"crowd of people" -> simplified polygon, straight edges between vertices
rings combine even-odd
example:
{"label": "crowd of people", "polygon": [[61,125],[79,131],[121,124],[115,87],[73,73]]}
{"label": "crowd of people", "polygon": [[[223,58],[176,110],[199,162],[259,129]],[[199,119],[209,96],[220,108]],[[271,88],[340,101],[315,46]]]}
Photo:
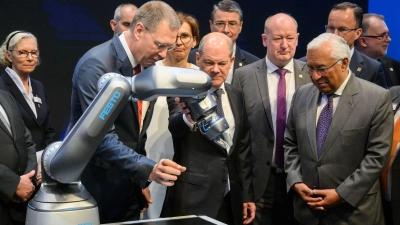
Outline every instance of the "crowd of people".
{"label": "crowd of people", "polygon": [[[286,13],[277,13],[266,18],[262,39],[267,54],[261,59],[239,47],[236,42],[243,25],[243,14],[239,4],[231,0],[222,0],[213,6],[209,23],[211,32],[200,38],[198,22],[194,17],[183,12],[177,12],[163,1],[150,1],[139,7],[132,4],[123,4],[117,7],[110,25],[114,34],[112,39],[92,48],[78,60],[72,78],[71,111],[70,129],[74,126],[98,93],[97,82],[103,74],[111,71],[130,78],[151,66],[162,66],[188,68],[203,71],[211,77],[212,86],[208,93],[215,100],[217,118],[223,118],[227,125],[226,134],[212,141],[201,132],[188,104],[178,96],[147,101],[132,99],[127,103],[82,173],[81,182],[97,202],[101,224],[141,219],[140,215],[156,201],[160,204],[159,217],[171,217],[189,215],[205,215],[227,224],[281,225],[370,224],[400,224],[400,161],[399,157],[400,127],[400,62],[386,55],[391,38],[382,14],[366,13],[355,3],[345,2],[334,5],[328,16],[324,32],[307,44],[307,55],[299,59],[294,59],[299,37],[297,19]],[[53,142],[55,132],[51,124],[51,117],[45,89],[41,82],[29,76],[40,62],[38,39],[28,31],[17,30],[10,33],[1,46],[0,63],[7,68],[0,76],[0,225],[25,225],[27,203],[40,187],[42,176],[41,156],[44,149]],[[154,198],[151,187],[155,183],[167,186],[165,194]],[[172,157],[152,158],[158,152],[171,152]]]}

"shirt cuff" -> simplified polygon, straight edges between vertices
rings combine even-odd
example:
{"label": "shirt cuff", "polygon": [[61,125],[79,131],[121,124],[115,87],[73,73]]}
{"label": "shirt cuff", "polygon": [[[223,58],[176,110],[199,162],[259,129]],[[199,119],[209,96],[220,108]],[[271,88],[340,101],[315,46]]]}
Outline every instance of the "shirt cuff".
{"label": "shirt cuff", "polygon": [[185,114],[182,114],[184,122],[187,124],[191,131],[193,129],[194,125],[195,124],[191,124],[186,117]]}

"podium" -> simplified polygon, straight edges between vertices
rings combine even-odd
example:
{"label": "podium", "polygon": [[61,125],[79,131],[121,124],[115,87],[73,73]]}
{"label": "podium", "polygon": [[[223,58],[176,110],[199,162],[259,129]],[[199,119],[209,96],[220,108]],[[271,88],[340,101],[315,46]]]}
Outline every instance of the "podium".
{"label": "podium", "polygon": [[166,218],[153,219],[134,221],[128,222],[114,223],[102,224],[105,225],[157,225],[189,225],[187,224],[194,225],[226,225],[226,224],[206,216],[196,215],[188,215],[190,216],[185,216]]}

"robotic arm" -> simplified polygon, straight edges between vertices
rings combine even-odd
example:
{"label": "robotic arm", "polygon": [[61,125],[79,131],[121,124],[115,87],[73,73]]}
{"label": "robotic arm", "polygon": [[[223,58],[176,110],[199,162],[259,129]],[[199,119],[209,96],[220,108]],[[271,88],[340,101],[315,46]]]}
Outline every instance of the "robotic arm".
{"label": "robotic arm", "polygon": [[79,181],[79,177],[106,134],[130,97],[146,100],[152,100],[160,96],[195,96],[208,91],[211,86],[211,78],[205,73],[198,70],[169,67],[162,67],[152,66],[132,78],[127,78],[115,73],[106,73],[99,81],[100,91],[84,113],[63,141],[54,143],[48,146],[42,155],[43,177],[43,183],[37,194],[28,204],[27,220],[32,224],[55,224],[59,225],[80,224],[87,224],[94,225],[99,224],[97,205]]}

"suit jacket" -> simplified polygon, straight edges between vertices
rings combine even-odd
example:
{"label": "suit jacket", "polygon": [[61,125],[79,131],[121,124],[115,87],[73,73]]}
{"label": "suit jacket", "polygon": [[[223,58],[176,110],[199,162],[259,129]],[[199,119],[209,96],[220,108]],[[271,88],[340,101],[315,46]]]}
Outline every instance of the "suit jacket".
{"label": "suit jacket", "polygon": [[[270,172],[270,168],[274,160],[273,157],[273,151],[275,143],[273,124],[271,112],[267,78],[267,70],[266,59],[264,58],[256,62],[238,69],[234,73],[235,79],[232,85],[242,90],[242,91],[251,129],[252,150],[253,158],[254,198],[256,202],[261,198],[266,188]],[[296,89],[304,84],[312,82],[308,74],[308,73],[301,71],[305,63],[298,60],[294,60],[294,65],[295,85]]]}
{"label": "suit jacket", "polygon": [[389,87],[400,85],[400,62],[396,60],[385,55],[386,56],[381,57],[380,61],[381,61],[383,69],[385,73],[388,86]]}
{"label": "suit jacket", "polygon": [[241,94],[239,90],[226,83],[225,84],[225,89],[228,95],[229,101],[235,121],[235,132],[232,145],[228,154],[226,150],[209,139],[198,131],[192,132],[184,120],[180,109],[172,97],[169,100],[169,108],[170,112],[169,123],[169,129],[173,137],[174,151],[173,160],[179,164],[184,166],[188,169],[179,176],[173,187],[168,187],[161,215],[163,217],[191,215],[206,215],[212,218],[216,218],[223,201],[228,174],[230,183],[230,193],[234,218],[237,225],[242,224],[243,206],[243,202],[253,202],[250,136],[248,128],[247,116]]}
{"label": "suit jacket", "polygon": [[345,202],[326,211],[314,211],[296,193],[294,201],[295,218],[302,224],[384,224],[382,205],[380,191],[379,177],[388,161],[393,132],[393,116],[389,91],[351,75],[341,96],[332,120],[320,157],[317,156],[316,143],[316,119],[317,107],[320,96],[318,89],[312,84],[308,84],[299,88],[294,96],[288,119],[284,145],[285,151],[285,170],[287,174],[287,188],[290,189],[295,183],[302,182],[311,188],[322,189],[335,189]]}
{"label": "suit jacket", "polygon": [[15,203],[11,201],[20,181],[20,176],[28,173],[33,170],[37,171],[37,166],[35,145],[31,138],[30,132],[25,126],[18,108],[17,103],[10,93],[0,90],[0,104],[4,109],[9,119],[12,135],[8,130],[3,122],[0,120],[0,186],[0,224],[4,225],[8,225],[12,224],[11,218],[16,221],[24,222],[26,217],[27,203]]}
{"label": "suit jacket", "polygon": [[[400,224],[400,215],[398,210],[400,209],[400,155],[399,150],[398,148],[398,153],[396,157],[393,161],[391,168],[392,174],[391,198],[391,204],[393,220],[393,224]],[[400,104],[400,86],[393,86],[390,90],[391,95],[393,104],[397,104],[397,106],[396,110],[399,110]]]}
{"label": "suit jacket", "polygon": [[[240,49],[240,47],[236,44],[235,58],[233,66],[233,70],[235,71],[236,69],[241,67],[252,63],[260,59],[256,56],[244,50]],[[198,48],[194,48],[196,49],[191,50],[189,54],[188,62],[192,63],[196,65],[196,52],[198,52]],[[232,79],[232,83],[233,81],[235,79]]]}
{"label": "suit jacket", "polygon": [[[154,102],[151,102],[144,121],[142,130],[140,133],[137,119],[137,104],[133,102],[128,102],[114,123],[115,130],[106,135],[106,136],[82,174],[81,179],[85,187],[98,203],[100,219],[101,223],[116,222],[114,218],[120,218],[124,214],[132,214],[126,212],[133,212],[139,216],[138,206],[134,209],[133,205],[138,205],[141,194],[141,189],[146,187],[148,178],[155,164],[156,163],[143,156],[146,153],[144,149],[146,137],[145,133],[151,119]],[[133,77],[133,68],[120,41],[118,35],[109,41],[93,48],[86,53],[79,61],[75,69],[72,81],[73,85],[71,104],[71,118],[70,129],[75,124],[97,94],[97,82],[100,77],[106,73],[113,72],[129,77]]]}
{"label": "suit jacket", "polygon": [[42,150],[48,145],[55,141],[54,140],[55,131],[51,124],[51,116],[47,99],[47,95],[44,88],[43,84],[41,82],[31,78],[31,83],[33,96],[39,97],[42,102],[40,103],[34,103],[36,108],[37,118],[23,96],[21,92],[15,83],[11,78],[7,72],[0,75],[0,89],[9,92],[16,100],[18,107],[23,119],[26,126],[29,130],[36,145],[36,151]]}
{"label": "suit jacket", "polygon": [[[388,88],[388,85],[386,81],[385,74],[383,70],[382,65],[377,61],[359,52],[355,49],[354,48],[354,52],[350,61],[349,69],[355,74],[355,76],[365,80],[369,81],[378,85],[384,88]],[[307,60],[306,56],[303,57],[298,60],[300,60],[306,62]]]}

